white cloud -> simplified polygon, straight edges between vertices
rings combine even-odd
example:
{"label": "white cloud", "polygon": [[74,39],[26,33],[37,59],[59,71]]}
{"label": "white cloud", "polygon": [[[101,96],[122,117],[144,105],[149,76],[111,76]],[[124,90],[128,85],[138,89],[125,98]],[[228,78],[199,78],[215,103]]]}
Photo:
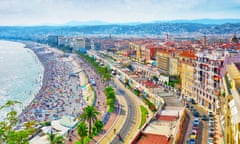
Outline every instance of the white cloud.
{"label": "white cloud", "polygon": [[229,1],[221,0],[154,0],[0,0],[0,19],[1,17],[0,25],[17,24],[29,24],[64,23],[68,21],[75,20],[83,21],[96,20],[110,21],[115,22],[138,21],[148,21],[160,19],[188,19],[203,18],[240,17],[235,13],[240,11],[240,10],[227,10],[238,4],[239,0],[227,0]]}

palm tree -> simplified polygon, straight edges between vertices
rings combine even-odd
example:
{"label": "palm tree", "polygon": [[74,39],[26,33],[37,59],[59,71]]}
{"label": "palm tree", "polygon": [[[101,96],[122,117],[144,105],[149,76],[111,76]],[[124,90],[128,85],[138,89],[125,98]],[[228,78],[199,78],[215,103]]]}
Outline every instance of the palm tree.
{"label": "palm tree", "polygon": [[98,120],[94,123],[94,126],[96,130],[97,134],[98,133],[102,130],[103,126],[103,125],[102,121]]}
{"label": "palm tree", "polygon": [[94,106],[87,106],[84,110],[84,111],[80,116],[81,119],[88,122],[89,126],[88,125],[89,129],[89,137],[91,136],[92,132],[92,123],[97,120],[97,115],[100,114]]}
{"label": "palm tree", "polygon": [[77,128],[78,135],[81,137],[81,143],[84,144],[84,137],[86,137],[88,132],[88,130],[87,125],[83,122],[79,123],[79,124]]}
{"label": "palm tree", "polygon": [[12,112],[14,110],[14,106],[17,104],[21,104],[21,102],[14,100],[8,100],[5,104],[0,107],[0,111],[1,110],[4,108],[10,108]]}
{"label": "palm tree", "polygon": [[55,134],[54,135],[51,131],[51,133],[47,135],[50,136],[48,138],[50,142],[50,144],[63,144],[63,136],[62,136]]}

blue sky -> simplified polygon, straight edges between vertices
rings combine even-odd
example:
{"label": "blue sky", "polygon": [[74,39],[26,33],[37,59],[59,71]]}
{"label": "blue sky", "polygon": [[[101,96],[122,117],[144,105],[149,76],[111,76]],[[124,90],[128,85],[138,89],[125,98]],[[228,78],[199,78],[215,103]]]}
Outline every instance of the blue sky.
{"label": "blue sky", "polygon": [[240,0],[0,0],[0,25],[30,25],[53,24],[62,24],[72,20],[81,21],[88,21],[97,20],[116,23],[117,22],[144,22],[156,20],[169,20],[182,19],[221,18],[240,18]]}

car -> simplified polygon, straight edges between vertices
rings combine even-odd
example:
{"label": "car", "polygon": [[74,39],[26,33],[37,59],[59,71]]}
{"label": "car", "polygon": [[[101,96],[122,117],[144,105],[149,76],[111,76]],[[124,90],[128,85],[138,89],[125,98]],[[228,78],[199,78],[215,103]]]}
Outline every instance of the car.
{"label": "car", "polygon": [[214,121],[209,121],[209,126],[214,126]]}
{"label": "car", "polygon": [[190,106],[187,102],[186,104],[186,108],[189,108]]}
{"label": "car", "polygon": [[208,119],[206,115],[202,115],[201,119],[205,121],[209,120]]}
{"label": "car", "polygon": [[193,126],[192,129],[193,130],[198,132],[198,127],[197,126]]}
{"label": "car", "polygon": [[213,117],[209,117],[209,121],[214,121],[214,118]]}
{"label": "car", "polygon": [[215,129],[213,127],[209,127],[209,131],[214,131]]}
{"label": "car", "polygon": [[195,117],[199,117],[200,115],[198,111],[194,111],[196,112],[193,112],[193,114]]}
{"label": "car", "polygon": [[199,130],[199,126],[193,126],[192,129],[192,131],[196,131],[197,134]]}
{"label": "car", "polygon": [[197,135],[196,131],[191,131],[190,136],[190,138],[193,134],[196,138],[197,136]]}
{"label": "car", "polygon": [[215,125],[209,125],[209,129],[215,129],[214,126]]}
{"label": "car", "polygon": [[209,128],[209,133],[214,133],[214,129],[212,127],[210,130]]}
{"label": "car", "polygon": [[190,137],[190,139],[196,139],[196,134],[191,134]]}
{"label": "car", "polygon": [[214,137],[214,133],[209,133],[209,137],[212,138]]}
{"label": "car", "polygon": [[193,124],[194,123],[199,123],[199,119],[198,118],[194,118]]}
{"label": "car", "polygon": [[199,121],[201,119],[197,118],[194,118],[194,121]]}
{"label": "car", "polygon": [[214,116],[212,112],[208,112],[209,117],[213,117]]}
{"label": "car", "polygon": [[197,136],[198,130],[196,129],[192,129],[191,133],[194,134],[194,132]]}
{"label": "car", "polygon": [[194,127],[198,127],[199,126],[199,122],[194,122],[193,125]]}
{"label": "car", "polygon": [[209,123],[209,127],[214,128],[214,123]]}
{"label": "car", "polygon": [[208,144],[214,144],[213,138],[208,138]]}
{"label": "car", "polygon": [[212,120],[209,120],[209,123],[214,123],[212,124],[216,123]]}
{"label": "car", "polygon": [[192,106],[190,106],[190,110],[193,111],[194,109],[194,107]]}
{"label": "car", "polygon": [[191,99],[191,103],[193,104],[197,104],[194,99]]}
{"label": "car", "polygon": [[193,113],[197,111],[194,107],[192,110]]}
{"label": "car", "polygon": [[190,141],[189,139],[188,144],[196,144],[196,139],[191,139],[190,137]]}

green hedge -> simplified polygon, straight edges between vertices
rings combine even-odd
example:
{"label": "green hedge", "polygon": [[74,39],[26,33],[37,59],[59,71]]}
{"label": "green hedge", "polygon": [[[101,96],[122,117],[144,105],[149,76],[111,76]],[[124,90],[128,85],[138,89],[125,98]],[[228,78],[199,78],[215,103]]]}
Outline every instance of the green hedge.
{"label": "green hedge", "polygon": [[141,105],[140,107],[141,111],[141,115],[142,117],[141,118],[141,122],[139,128],[141,128],[145,123],[147,118],[148,112],[148,111],[145,107]]}

